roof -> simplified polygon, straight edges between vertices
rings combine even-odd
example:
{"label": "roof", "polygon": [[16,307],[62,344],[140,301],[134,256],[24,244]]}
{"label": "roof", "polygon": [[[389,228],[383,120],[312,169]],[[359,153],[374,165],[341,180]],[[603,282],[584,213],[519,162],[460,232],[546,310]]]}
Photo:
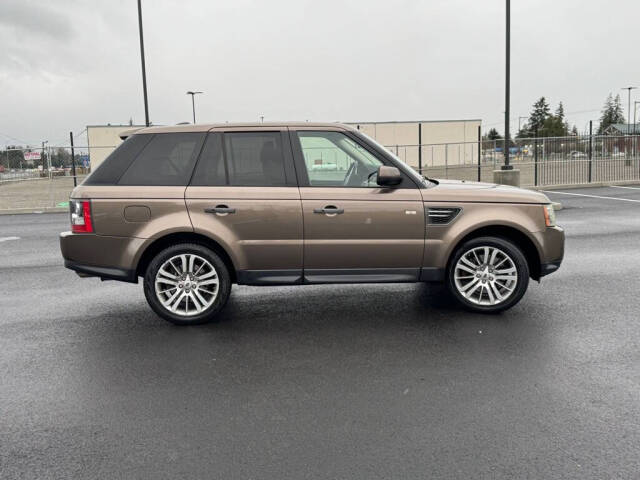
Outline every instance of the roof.
{"label": "roof", "polygon": [[481,119],[449,119],[447,120],[414,120],[396,121],[398,120],[390,121],[373,121],[351,122],[345,122],[346,124],[351,125],[367,125],[390,124],[416,124],[420,123],[422,124],[445,123],[475,122],[481,122]]}
{"label": "roof", "polygon": [[130,128],[141,127],[145,127],[145,125],[133,124],[133,125],[128,123],[126,124],[122,124],[90,125],[85,126],[88,128],[124,128],[128,127]]}
{"label": "roof", "polygon": [[144,128],[136,129],[136,133],[158,133],[181,132],[205,132],[214,129],[242,128],[261,129],[288,127],[316,127],[320,128],[333,127],[331,128],[339,127],[350,131],[355,129],[351,126],[335,122],[334,123],[328,122],[240,122],[238,123],[222,123],[200,124],[194,124],[167,126],[152,126]]}
{"label": "roof", "polygon": [[623,124],[613,124],[607,127],[606,131],[611,131],[611,132],[615,131],[621,134],[640,134],[640,123],[630,124],[625,123]]}

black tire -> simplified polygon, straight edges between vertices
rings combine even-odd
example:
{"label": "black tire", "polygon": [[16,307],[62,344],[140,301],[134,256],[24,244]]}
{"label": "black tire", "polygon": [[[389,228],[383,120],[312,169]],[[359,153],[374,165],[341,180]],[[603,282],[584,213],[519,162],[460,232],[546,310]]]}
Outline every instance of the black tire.
{"label": "black tire", "polygon": [[[530,273],[527,261],[521,249],[511,241],[504,238],[496,237],[486,236],[472,239],[459,246],[455,251],[449,262],[447,269],[446,282],[449,290],[454,297],[459,302],[466,308],[474,312],[491,313],[496,313],[507,310],[518,303],[528,288],[529,278]],[[455,281],[454,274],[456,265],[463,255],[473,249],[486,246],[497,248],[507,254],[511,259],[515,267],[517,274],[517,278],[515,286],[512,293],[503,301],[492,305],[482,305],[471,301],[467,298],[459,291]]]}
{"label": "black tire", "polygon": [[[148,265],[144,278],[144,293],[149,304],[156,314],[175,325],[193,325],[207,323],[215,320],[216,316],[225,305],[229,297],[231,288],[231,278],[227,267],[222,259],[210,249],[202,245],[189,243],[172,245],[158,253]],[[156,275],[163,264],[171,258],[183,254],[192,254],[197,255],[208,261],[216,271],[218,282],[217,296],[211,305],[200,313],[188,316],[177,314],[165,308],[158,298],[155,285]]]}

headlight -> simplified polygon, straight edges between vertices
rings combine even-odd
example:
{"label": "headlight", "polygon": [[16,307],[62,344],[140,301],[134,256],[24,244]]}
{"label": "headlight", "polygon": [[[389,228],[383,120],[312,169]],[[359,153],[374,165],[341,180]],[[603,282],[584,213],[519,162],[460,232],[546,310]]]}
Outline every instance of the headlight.
{"label": "headlight", "polygon": [[556,217],[554,208],[552,204],[545,204],[547,205],[543,205],[543,210],[545,221],[547,227],[552,227],[556,226]]}

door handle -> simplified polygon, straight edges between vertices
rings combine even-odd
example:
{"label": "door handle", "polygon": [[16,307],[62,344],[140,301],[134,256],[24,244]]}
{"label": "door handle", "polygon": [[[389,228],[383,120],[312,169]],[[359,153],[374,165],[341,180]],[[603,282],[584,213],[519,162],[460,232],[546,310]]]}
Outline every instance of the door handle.
{"label": "door handle", "polygon": [[236,213],[236,209],[234,208],[230,208],[226,205],[217,205],[217,206],[213,208],[209,208],[205,209],[205,213],[210,213],[221,214],[223,215]]}
{"label": "door handle", "polygon": [[319,214],[334,215],[338,214],[342,214],[344,213],[344,209],[331,205],[329,205],[322,208],[314,209],[312,213]]}

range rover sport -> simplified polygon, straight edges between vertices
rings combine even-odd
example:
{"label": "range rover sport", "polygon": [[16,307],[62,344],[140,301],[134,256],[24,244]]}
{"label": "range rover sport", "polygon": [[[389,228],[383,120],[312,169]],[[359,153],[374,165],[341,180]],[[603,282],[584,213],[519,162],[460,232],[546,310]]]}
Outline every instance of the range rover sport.
{"label": "range rover sport", "polygon": [[147,302],[158,315],[175,324],[195,324],[213,320],[227,302],[232,285],[295,285],[333,283],[416,282],[445,282],[454,297],[469,310],[494,313],[513,307],[525,293],[530,278],[536,280],[557,270],[563,257],[564,231],[555,224],[554,209],[543,193],[492,184],[424,178],[360,131],[341,124],[288,123],[284,124],[200,125],[144,128],[127,132],[125,141],[72,192],[70,202],[71,231],[60,233],[60,244],[65,266],[83,276],[137,283],[142,277]]}

